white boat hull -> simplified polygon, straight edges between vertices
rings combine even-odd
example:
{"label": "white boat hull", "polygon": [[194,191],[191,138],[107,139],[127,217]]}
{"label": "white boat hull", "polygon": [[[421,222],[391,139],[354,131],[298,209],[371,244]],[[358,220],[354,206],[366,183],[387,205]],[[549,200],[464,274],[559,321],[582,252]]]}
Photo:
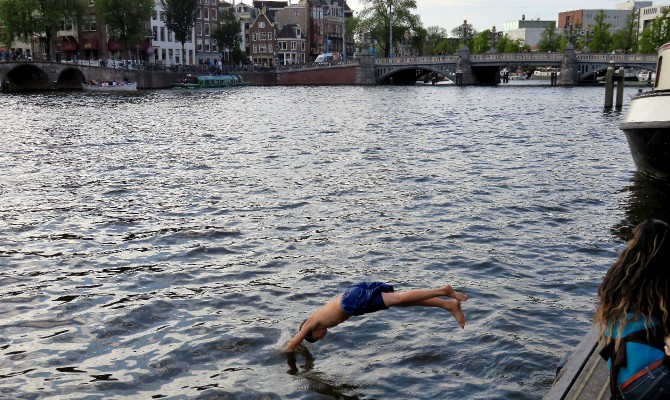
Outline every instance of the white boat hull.
{"label": "white boat hull", "polygon": [[630,108],[626,118],[620,127],[625,133],[633,159],[638,170],[645,175],[661,179],[670,179],[670,114],[666,111],[670,109],[670,92],[650,92],[636,97],[631,101]]}

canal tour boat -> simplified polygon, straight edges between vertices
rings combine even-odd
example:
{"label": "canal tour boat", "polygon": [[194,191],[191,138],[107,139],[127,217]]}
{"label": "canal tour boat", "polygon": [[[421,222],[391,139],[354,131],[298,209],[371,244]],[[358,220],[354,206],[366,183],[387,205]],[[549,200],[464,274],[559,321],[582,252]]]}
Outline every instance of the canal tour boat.
{"label": "canal tour boat", "polygon": [[632,99],[626,118],[620,125],[620,129],[625,133],[629,146],[631,154],[638,171],[650,177],[662,179],[670,179],[670,114],[667,110],[670,110],[670,42],[659,48],[656,72],[656,79],[652,91],[641,92]]}
{"label": "canal tour boat", "polygon": [[137,91],[137,82],[104,82],[90,81],[90,82],[82,84],[82,89],[86,91],[105,92],[114,92]]}
{"label": "canal tour boat", "polygon": [[172,88],[181,89],[192,89],[215,88],[235,87],[240,86],[245,86],[249,84],[242,76],[233,74],[229,75],[208,75],[194,76],[189,74],[178,82],[172,84]]}

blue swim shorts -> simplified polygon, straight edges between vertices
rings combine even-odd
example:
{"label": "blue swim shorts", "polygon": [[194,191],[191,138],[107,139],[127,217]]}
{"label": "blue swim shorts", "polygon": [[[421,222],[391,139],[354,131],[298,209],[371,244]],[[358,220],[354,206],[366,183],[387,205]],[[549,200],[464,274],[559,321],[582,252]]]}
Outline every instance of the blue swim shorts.
{"label": "blue swim shorts", "polygon": [[380,282],[360,282],[346,289],[341,298],[340,302],[340,306],[344,313],[350,316],[356,316],[383,310],[388,308],[384,303],[381,293],[387,293],[395,291],[393,286]]}

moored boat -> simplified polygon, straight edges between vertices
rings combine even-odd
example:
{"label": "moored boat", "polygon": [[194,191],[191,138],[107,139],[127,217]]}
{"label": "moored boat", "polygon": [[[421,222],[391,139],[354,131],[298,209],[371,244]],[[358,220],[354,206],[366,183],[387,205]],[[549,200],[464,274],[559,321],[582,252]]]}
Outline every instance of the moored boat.
{"label": "moored boat", "polygon": [[88,91],[112,92],[121,91],[137,91],[137,82],[100,82],[90,81],[92,82],[82,84],[82,89]]}
{"label": "moored boat", "polygon": [[172,84],[172,88],[185,89],[218,88],[242,86],[246,86],[250,83],[240,75],[233,74],[227,75],[205,75],[195,76],[190,74],[178,82]]}
{"label": "moored boat", "polygon": [[659,48],[655,83],[652,91],[642,92],[633,98],[625,120],[621,123],[620,127],[625,133],[636,168],[643,174],[660,179],[670,179],[670,115],[668,111],[670,107],[670,42]]}
{"label": "moored boat", "polygon": [[544,68],[542,69],[538,69],[534,71],[531,77],[531,79],[542,80],[550,80],[552,77],[552,73],[556,77],[560,76],[560,70],[556,68]]}

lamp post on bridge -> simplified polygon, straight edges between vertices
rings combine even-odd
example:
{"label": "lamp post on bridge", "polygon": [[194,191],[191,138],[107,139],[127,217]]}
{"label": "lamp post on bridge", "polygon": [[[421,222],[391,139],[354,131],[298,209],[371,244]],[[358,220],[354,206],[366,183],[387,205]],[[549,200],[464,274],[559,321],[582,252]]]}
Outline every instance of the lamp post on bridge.
{"label": "lamp post on bridge", "polygon": [[491,46],[489,52],[491,54],[496,54],[497,52],[497,50],[495,46],[497,42],[497,35],[496,28],[497,27],[493,26],[490,34],[491,38],[490,40]]}
{"label": "lamp post on bridge", "polygon": [[461,28],[462,32],[463,44],[463,48],[462,46],[461,51],[465,51],[469,52],[469,49],[467,45],[467,40],[469,39],[468,34],[468,27],[467,20],[464,20],[463,24]]}
{"label": "lamp post on bridge", "polygon": [[573,40],[575,36],[574,32],[573,31],[573,27],[572,18],[569,18],[566,24],[564,29],[568,30],[565,34],[566,38],[567,38],[568,42],[566,46],[566,50],[573,50],[574,48]]}
{"label": "lamp post on bridge", "polygon": [[589,33],[590,35],[590,25],[587,24],[585,32],[584,46],[582,52],[585,53],[589,53],[590,51],[588,44],[589,44],[590,40]]}

